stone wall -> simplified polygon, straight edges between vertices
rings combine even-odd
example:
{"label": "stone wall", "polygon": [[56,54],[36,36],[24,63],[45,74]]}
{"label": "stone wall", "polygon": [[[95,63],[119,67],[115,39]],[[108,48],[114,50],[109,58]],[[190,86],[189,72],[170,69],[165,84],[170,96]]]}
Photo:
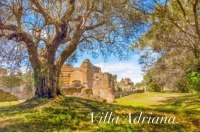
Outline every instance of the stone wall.
{"label": "stone wall", "polygon": [[119,82],[118,87],[123,91],[133,91],[134,89],[134,84],[131,80],[130,78],[123,78],[125,79],[121,78],[123,79]]}
{"label": "stone wall", "polygon": [[71,84],[63,86],[61,91],[63,95],[73,95],[75,93],[81,93],[82,92],[82,88],[83,89],[86,87],[82,84],[81,83],[79,80],[76,80]]}
{"label": "stone wall", "polygon": [[101,98],[106,100],[106,101],[110,103],[114,102],[114,96],[113,92],[114,93],[116,89],[116,75],[113,75],[109,73],[96,73],[94,76],[93,80],[94,80],[93,86],[92,91],[93,89],[93,95]]}
{"label": "stone wall", "polygon": [[61,73],[60,80],[61,86],[65,86],[73,83],[73,81],[78,80],[86,87],[84,88],[87,88],[92,89],[93,85],[93,76],[96,72],[97,73],[101,72],[101,69],[100,68],[93,65],[92,64],[87,58],[86,61],[85,59],[79,68],[74,68],[69,64],[63,65],[62,70],[61,68]]}
{"label": "stone wall", "polygon": [[[116,83],[117,85],[117,77],[118,76],[107,73],[102,73],[100,68],[93,65],[92,64],[88,59],[85,59],[79,68],[74,68],[69,64],[64,65],[61,70],[61,75],[60,79],[62,87],[62,94],[67,95],[74,95],[80,97],[86,97],[89,95],[90,98],[94,99],[93,97],[99,98],[111,103],[114,101],[114,97],[113,93],[117,91],[118,91],[117,88]],[[78,88],[74,86],[74,81],[78,82],[83,86]],[[85,94],[85,93],[87,89],[89,89],[91,90],[91,94]],[[100,101],[102,100],[97,100]]]}
{"label": "stone wall", "polygon": [[[79,68],[75,68],[69,64],[64,65],[61,70],[60,83],[62,87],[62,94],[67,95],[72,95],[78,97],[100,101],[105,101],[109,103],[113,103],[115,99],[116,98],[122,96],[128,95],[134,93],[133,88],[134,83],[128,78],[123,79],[120,83],[121,84],[121,88],[120,89],[117,85],[117,76],[109,73],[103,73],[101,72],[101,68],[95,66],[87,59],[83,61],[83,62]],[[74,82],[79,82],[79,87],[74,86]]]}
{"label": "stone wall", "polygon": [[115,92],[114,94],[115,98],[119,98],[125,96],[135,93],[137,93],[137,91],[135,90],[131,91],[127,91],[123,92]]}
{"label": "stone wall", "polygon": [[91,100],[103,102],[105,100],[103,99],[98,96],[97,96],[90,94],[76,93],[74,93],[73,96],[80,98],[88,99]]}

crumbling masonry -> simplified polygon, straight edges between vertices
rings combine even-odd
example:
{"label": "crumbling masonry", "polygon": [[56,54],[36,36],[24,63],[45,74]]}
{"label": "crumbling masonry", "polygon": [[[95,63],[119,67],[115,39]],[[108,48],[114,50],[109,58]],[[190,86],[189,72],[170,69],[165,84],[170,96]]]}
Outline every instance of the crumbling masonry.
{"label": "crumbling masonry", "polygon": [[[87,59],[83,61],[83,62],[79,68],[74,68],[69,64],[64,65],[61,70],[61,75],[60,79],[62,88],[62,93],[65,95],[75,95],[80,97],[84,97],[84,94],[86,98],[91,97],[95,97],[96,99],[94,100],[105,100],[110,103],[112,103],[114,100],[114,92],[116,92],[117,88],[116,89],[117,80],[117,76],[109,73],[103,73],[101,72],[101,68],[95,66]],[[93,96],[88,96],[91,95]]]}

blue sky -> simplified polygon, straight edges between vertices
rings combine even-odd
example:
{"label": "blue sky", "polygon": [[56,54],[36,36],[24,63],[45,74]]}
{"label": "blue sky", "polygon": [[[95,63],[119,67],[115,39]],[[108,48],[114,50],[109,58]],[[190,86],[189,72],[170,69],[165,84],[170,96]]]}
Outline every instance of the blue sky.
{"label": "blue sky", "polygon": [[79,61],[73,64],[74,67],[79,67],[83,61],[86,58],[90,60],[93,65],[101,67],[102,72],[108,72],[112,74],[116,74],[117,76],[117,80],[120,81],[122,77],[123,78],[130,78],[134,83],[141,82],[143,78],[143,77],[141,69],[141,65],[139,65],[138,61],[139,57],[140,56],[136,54],[131,57],[129,57],[129,60],[123,61],[119,61],[119,59],[115,57],[111,57],[106,60],[106,61],[100,56],[96,59],[92,58],[91,55],[85,54],[84,56],[77,60]]}

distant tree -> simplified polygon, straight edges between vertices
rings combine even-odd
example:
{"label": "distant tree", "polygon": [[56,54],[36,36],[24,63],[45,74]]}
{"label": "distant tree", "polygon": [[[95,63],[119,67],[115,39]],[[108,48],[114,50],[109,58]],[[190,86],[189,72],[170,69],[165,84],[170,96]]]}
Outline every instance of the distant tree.
{"label": "distant tree", "polygon": [[200,98],[200,72],[190,72],[187,76],[187,87],[195,91],[195,92]]}
{"label": "distant tree", "polygon": [[142,83],[144,87],[145,85],[145,88],[149,91],[159,92],[162,90],[162,86],[159,81],[158,83],[157,81],[158,79],[154,77],[153,73],[156,72],[154,70],[156,69],[151,69],[146,73],[147,74],[143,76],[143,80]]}
{"label": "distant tree", "polygon": [[[15,75],[10,75],[6,76],[1,76],[0,79],[0,85],[4,86],[4,87],[8,88],[11,94],[10,97],[11,95],[12,97],[12,92],[14,87],[20,86],[23,82],[21,78],[20,78]],[[11,97],[10,99],[10,103],[11,105],[11,100],[14,98]]]}
{"label": "distant tree", "polygon": [[160,86],[167,86],[171,89],[177,89],[181,87],[186,86],[186,80],[188,72],[193,71],[200,71],[200,44],[199,46],[200,38],[200,11],[199,13],[200,5],[200,0],[168,0],[161,2],[156,2],[160,0],[155,0],[155,7],[153,12],[149,16],[149,21],[151,25],[149,29],[139,40],[139,41],[133,44],[132,47],[134,50],[138,50],[141,52],[141,56],[140,63],[144,65],[144,70],[148,71],[148,70],[152,71],[151,76],[153,81]]}
{"label": "distant tree", "polygon": [[25,82],[25,88],[24,89],[30,93],[34,92],[33,91],[34,81],[33,76],[33,72],[30,70],[26,72],[22,74],[21,73],[21,77],[20,75],[21,79]]}
{"label": "distant tree", "polygon": [[113,54],[122,58],[127,56],[128,50],[129,48],[128,43],[132,37],[141,31],[141,26],[143,23],[143,9],[138,6],[142,2],[135,0],[51,0],[53,1],[45,0],[0,0],[0,30],[1,64],[10,63],[7,59],[13,59],[14,63],[19,65],[18,61],[25,65],[29,60],[34,73],[34,80],[36,88],[36,97],[54,97],[61,93],[58,85],[61,68],[65,61],[76,59],[76,55],[83,51],[91,54],[95,57],[100,53],[106,57]]}
{"label": "distant tree", "polygon": [[10,75],[8,76],[1,76],[0,79],[0,84],[8,88],[13,88],[17,86],[20,86],[22,82],[23,82],[21,78],[20,78],[15,75]]}

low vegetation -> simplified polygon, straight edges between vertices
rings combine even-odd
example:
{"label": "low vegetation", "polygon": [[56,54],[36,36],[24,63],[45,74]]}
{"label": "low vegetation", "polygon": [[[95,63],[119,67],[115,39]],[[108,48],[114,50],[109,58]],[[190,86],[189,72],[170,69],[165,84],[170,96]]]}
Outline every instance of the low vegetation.
{"label": "low vegetation", "polygon": [[[14,101],[18,100],[18,98],[10,93],[8,92],[6,92],[0,89],[0,94],[1,94],[0,98],[0,102],[9,101]],[[0,104],[0,106],[1,106],[1,105]]]}
{"label": "low vegetation", "polygon": [[[0,131],[133,131],[131,132],[138,131],[199,131],[200,115],[200,108],[199,104],[200,100],[193,96],[188,94],[172,93],[161,93],[145,92],[147,93],[133,94],[116,100],[116,104],[111,104],[76,98],[60,96],[54,99],[45,99],[47,98],[39,99],[35,98],[19,104],[5,107],[0,107]],[[166,117],[176,117],[176,121],[179,123],[169,124],[148,124],[147,122],[138,124],[130,123],[128,117],[130,112],[133,118],[139,115],[142,112],[144,116],[148,116],[155,117],[153,116]],[[106,119],[106,123],[103,123],[106,112],[111,113],[112,111],[112,118],[119,116],[119,123],[107,123],[108,118]],[[94,124],[91,120],[92,114],[91,116],[92,111],[94,115]],[[102,116],[101,124],[98,122]],[[123,104],[124,100],[127,104]]]}

